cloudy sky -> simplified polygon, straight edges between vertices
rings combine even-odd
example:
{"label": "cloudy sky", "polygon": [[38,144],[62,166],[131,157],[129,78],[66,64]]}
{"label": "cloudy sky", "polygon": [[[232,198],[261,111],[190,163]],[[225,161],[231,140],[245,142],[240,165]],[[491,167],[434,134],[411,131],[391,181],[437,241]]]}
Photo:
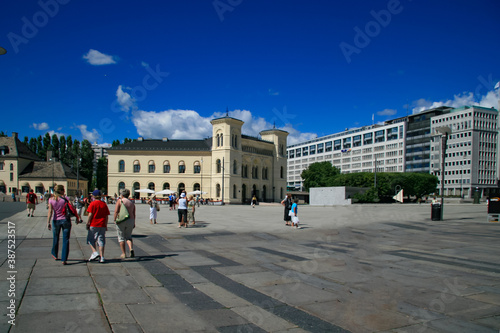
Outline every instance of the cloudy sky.
{"label": "cloudy sky", "polygon": [[435,106],[481,105],[498,107],[498,95],[493,86],[500,80],[499,2],[492,0],[465,1],[395,0],[338,0],[287,1],[240,0],[138,1],[4,0],[0,5],[0,46],[8,51],[0,57],[0,96],[2,113],[1,130],[31,137],[49,132],[102,143],[142,136],[147,138],[196,139],[211,136],[210,120],[227,114],[244,121],[243,133],[256,136],[260,131],[275,126],[290,133],[289,144],[417,112]]}

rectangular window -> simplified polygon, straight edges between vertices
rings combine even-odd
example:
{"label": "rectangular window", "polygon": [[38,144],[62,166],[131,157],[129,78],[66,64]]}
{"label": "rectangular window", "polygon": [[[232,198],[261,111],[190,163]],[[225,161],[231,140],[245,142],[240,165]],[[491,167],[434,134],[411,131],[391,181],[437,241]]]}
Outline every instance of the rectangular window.
{"label": "rectangular window", "polygon": [[297,149],[296,150],[296,157],[301,157],[301,149],[299,148]]}
{"label": "rectangular window", "polygon": [[384,130],[379,130],[381,131],[376,131],[375,134],[375,142],[384,142],[385,140],[384,134]]}
{"label": "rectangular window", "polygon": [[392,140],[396,140],[398,137],[398,127],[394,127],[386,130],[387,135],[387,139],[388,141]]}
{"label": "rectangular window", "polygon": [[133,172],[136,173],[140,172],[140,166],[139,164],[135,164],[134,167],[134,168]]}
{"label": "rectangular window", "polygon": [[289,158],[294,158],[294,150],[293,149],[288,151],[289,153]]}
{"label": "rectangular window", "polygon": [[368,145],[373,143],[373,140],[372,133],[367,133],[363,135],[363,143],[364,145]]}
{"label": "rectangular window", "polygon": [[186,171],[185,166],[185,165],[179,165],[179,173],[185,173],[185,169]]}
{"label": "rectangular window", "polygon": [[[194,168],[194,173],[200,173],[201,171],[201,166],[199,165],[195,165]],[[232,172],[235,173],[236,173],[236,171]]]}
{"label": "rectangular window", "polygon": [[329,141],[325,143],[325,151],[328,152],[332,151],[332,143],[333,142]]}
{"label": "rectangular window", "polygon": [[302,155],[304,156],[308,156],[308,147],[303,147],[302,150]]}
{"label": "rectangular window", "polygon": [[357,147],[361,146],[361,135],[358,135],[353,137],[353,147]]}
{"label": "rectangular window", "polygon": [[321,143],[317,145],[317,150],[318,154],[323,153],[324,149],[324,145],[325,144]]}
{"label": "rectangular window", "polygon": [[149,165],[149,173],[154,173],[155,171],[155,165]]}
{"label": "rectangular window", "polygon": [[341,150],[342,146],[341,145],[341,140],[339,139],[337,140],[335,140],[334,143],[334,150]]}
{"label": "rectangular window", "polygon": [[309,149],[310,155],[314,155],[316,152],[316,145],[313,145],[309,147]]}
{"label": "rectangular window", "polygon": [[348,138],[344,138],[343,141],[343,147],[344,149],[351,148],[351,139],[350,137]]}
{"label": "rectangular window", "polygon": [[163,172],[166,173],[170,173],[170,166],[171,165],[167,164],[163,166]]}

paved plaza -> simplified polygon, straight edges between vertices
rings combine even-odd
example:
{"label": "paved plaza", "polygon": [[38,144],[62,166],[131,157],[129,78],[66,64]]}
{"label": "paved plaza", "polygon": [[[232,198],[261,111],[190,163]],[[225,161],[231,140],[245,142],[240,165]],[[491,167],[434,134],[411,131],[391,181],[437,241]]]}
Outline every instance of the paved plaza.
{"label": "paved plaza", "polygon": [[[487,222],[486,205],[450,204],[444,206],[444,221],[430,221],[430,205],[401,204],[358,205],[330,207],[298,206],[302,230],[284,226],[282,206],[274,204],[263,204],[256,207],[235,205],[199,207],[196,212],[196,225],[185,228],[177,228],[177,213],[162,204],[157,225],[149,224],[149,206],[137,204],[138,217],[134,234],[135,258],[119,259],[120,253],[114,223],[107,230],[106,263],[86,262],[91,253],[86,241],[85,225],[73,225],[69,260],[66,266],[51,258],[52,233],[47,230],[45,204],[38,205],[34,217],[28,217],[23,203],[0,202],[0,300],[2,311],[1,332],[294,332],[500,332],[500,224]],[[8,236],[16,233],[14,252]]]}

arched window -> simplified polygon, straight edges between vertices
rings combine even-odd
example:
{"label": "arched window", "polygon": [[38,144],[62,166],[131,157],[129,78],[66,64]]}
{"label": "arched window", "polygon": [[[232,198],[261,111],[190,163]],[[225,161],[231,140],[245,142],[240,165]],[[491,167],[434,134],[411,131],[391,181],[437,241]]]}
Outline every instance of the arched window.
{"label": "arched window", "polygon": [[124,182],[120,182],[118,185],[118,192],[119,194],[120,190],[125,189],[125,184]]}
{"label": "arched window", "polygon": [[223,135],[221,132],[220,137],[220,146],[223,146]]}
{"label": "arched window", "polygon": [[266,179],[266,174],[265,171],[266,173],[266,168],[262,168],[262,179]]}
{"label": "arched window", "polygon": [[194,164],[194,173],[200,173],[201,171],[201,166],[199,161],[196,161]]}
{"label": "arched window", "polygon": [[216,171],[217,173],[221,173],[221,161],[222,160],[218,159],[216,161]]}
{"label": "arched window", "polygon": [[134,167],[133,172],[135,173],[139,173],[140,171],[140,162],[137,160],[135,160],[134,163]]}
{"label": "arched window", "polygon": [[14,170],[14,166],[12,162],[10,165],[10,171],[13,171]]}
{"label": "arched window", "polygon": [[235,198],[236,200],[237,196],[237,187],[234,183],[233,188],[233,198]]}
{"label": "arched window", "polygon": [[[148,189],[153,190],[151,191],[155,191],[155,186],[154,182],[150,182],[148,185]],[[149,193],[148,195],[150,195]]]}
{"label": "arched window", "polygon": [[220,184],[217,184],[216,187],[216,196],[218,199],[221,195],[221,188]]}
{"label": "arched window", "polygon": [[180,196],[180,192],[181,194],[184,189],[185,191],[185,184],[183,183],[179,183],[178,188],[178,193]]}
{"label": "arched window", "polygon": [[139,182],[135,182],[133,185],[132,194],[133,198],[138,199],[140,197],[140,193],[139,192],[135,192],[135,191],[140,189],[140,185]]}
{"label": "arched window", "polygon": [[237,162],[235,159],[233,162],[233,174],[237,174]]}
{"label": "arched window", "polygon": [[163,172],[166,173],[170,173],[170,166],[169,161],[164,161],[163,166]]}
{"label": "arched window", "polygon": [[124,160],[120,160],[119,163],[119,172],[125,172],[125,164]]}
{"label": "arched window", "polygon": [[199,183],[195,183],[193,187],[193,191],[200,191],[201,189],[200,185]]}
{"label": "arched window", "polygon": [[149,173],[154,173],[155,171],[155,165],[154,161],[149,161],[148,166],[149,167],[148,170]]}
{"label": "arched window", "polygon": [[267,188],[264,184],[262,192],[262,199],[264,202],[267,201]]}
{"label": "arched window", "polygon": [[179,173],[185,173],[186,170],[184,161],[180,161],[178,167]]}

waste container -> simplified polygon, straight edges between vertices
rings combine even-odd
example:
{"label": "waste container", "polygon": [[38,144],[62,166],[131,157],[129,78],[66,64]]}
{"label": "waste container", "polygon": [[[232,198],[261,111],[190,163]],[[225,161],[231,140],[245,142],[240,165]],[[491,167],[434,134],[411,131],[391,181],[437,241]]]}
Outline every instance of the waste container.
{"label": "waste container", "polygon": [[473,198],[473,203],[475,204],[479,204],[480,202],[481,194],[478,188],[476,187],[475,191],[474,189]]}
{"label": "waste container", "polygon": [[431,220],[434,221],[440,221],[441,219],[441,210],[442,208],[440,203],[435,203],[431,205]]}

